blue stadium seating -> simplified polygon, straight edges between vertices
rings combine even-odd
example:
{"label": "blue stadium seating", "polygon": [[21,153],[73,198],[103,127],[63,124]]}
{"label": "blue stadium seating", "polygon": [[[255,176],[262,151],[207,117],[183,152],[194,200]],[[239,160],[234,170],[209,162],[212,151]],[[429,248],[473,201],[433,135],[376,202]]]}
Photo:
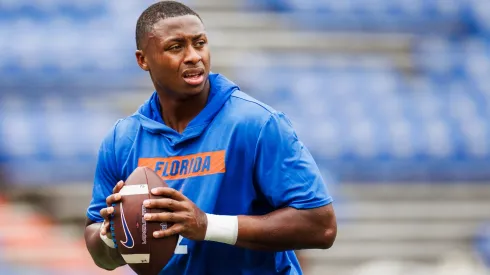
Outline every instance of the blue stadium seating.
{"label": "blue stadium seating", "polygon": [[292,20],[295,26],[305,26],[309,28],[331,29],[385,31],[404,31],[422,33],[433,32],[446,32],[458,30],[467,12],[468,6],[457,0],[444,1],[426,0],[393,1],[387,0],[347,0],[343,1],[329,0],[272,0],[264,1],[250,0],[250,2],[275,11],[291,14],[297,20]]}
{"label": "blue stadium seating", "polygon": [[102,1],[95,1],[91,0],[70,2],[57,0],[51,1],[41,1],[12,0],[8,1],[2,1],[0,12],[0,22],[2,21],[7,22],[21,18],[26,18],[35,20],[37,22],[49,21],[61,17],[73,20],[79,22],[86,22],[107,13],[107,4]]}
{"label": "blue stadium seating", "polygon": [[[300,136],[315,155],[322,167],[333,171],[334,176],[346,180],[378,180],[429,179],[474,180],[489,179],[490,149],[490,48],[488,11],[490,6],[486,0],[457,1],[415,0],[394,1],[388,0],[309,0],[267,1],[247,0],[252,8],[263,8],[292,15],[289,27],[313,28],[319,30],[401,31],[415,33],[412,60],[416,69],[410,78],[398,71],[395,66],[383,57],[367,54],[347,56],[300,53],[286,56],[276,53],[265,54],[271,65],[284,58],[301,60],[312,65],[306,69],[271,66],[249,71],[241,69],[236,80],[245,91],[286,113],[292,120]],[[144,74],[134,63],[134,22],[139,13],[149,2],[124,1],[124,5],[94,0],[69,3],[61,0],[43,1],[10,0],[2,2],[0,10],[0,37],[9,37],[0,41],[0,162],[18,172],[15,179],[26,184],[63,182],[63,178],[78,179],[91,179],[95,155],[102,136],[117,118],[124,115],[114,109],[93,109],[77,102],[76,96],[82,94],[95,101],[98,89],[89,88],[102,84],[110,87],[125,86]],[[50,104],[39,104],[31,100],[33,96],[43,102],[50,102],[53,94],[73,108],[51,109]],[[34,172],[27,175],[20,168],[27,166]],[[125,14],[125,20],[114,20]],[[119,24],[112,31],[110,24]],[[28,107],[31,112],[20,112]]]}
{"label": "blue stadium seating", "polygon": [[[67,180],[71,182],[84,181],[92,177],[95,165],[97,151],[102,139],[118,118],[123,117],[122,113],[113,106],[101,106],[95,107],[91,104],[94,99],[89,97],[90,101],[82,96],[77,97],[70,94],[63,96],[44,94],[39,94],[35,96],[0,96],[0,151],[2,155],[3,168],[9,170],[10,181],[23,185],[42,184],[61,184]],[[103,100],[104,96],[98,96],[99,100]]]}
{"label": "blue stadium seating", "polygon": [[[352,57],[350,63],[347,59],[343,68],[329,68],[309,70],[266,67],[261,70],[254,69],[248,74],[241,69],[239,83],[245,83],[245,90],[289,115],[302,138],[324,167],[331,167],[340,178],[352,180],[429,180],[475,180],[488,178],[490,174],[484,167],[490,163],[490,129],[487,96],[472,85],[470,79],[463,77],[440,77],[438,69],[421,67],[422,74],[414,78],[405,79],[395,71],[389,63],[379,62],[381,68],[363,68],[358,58]],[[461,66],[461,62],[455,60],[455,67]],[[275,64],[272,56],[269,64]]]}
{"label": "blue stadium seating", "polygon": [[445,33],[473,31],[482,34],[487,34],[490,29],[490,21],[487,16],[490,11],[490,6],[487,0],[470,0],[466,1],[450,0],[401,0],[397,1],[385,0],[346,0],[342,1],[332,0],[248,0],[249,4],[278,12],[287,13],[293,18],[291,27],[300,26],[311,28],[371,31],[402,31],[418,33]]}

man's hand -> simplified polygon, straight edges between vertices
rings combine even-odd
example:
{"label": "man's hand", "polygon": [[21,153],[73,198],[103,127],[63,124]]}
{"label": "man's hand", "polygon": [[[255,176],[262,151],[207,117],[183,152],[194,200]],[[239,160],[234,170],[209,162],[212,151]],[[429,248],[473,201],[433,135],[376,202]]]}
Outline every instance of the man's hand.
{"label": "man's hand", "polygon": [[154,232],[154,238],[161,238],[173,235],[178,234],[188,239],[199,241],[204,240],[206,234],[207,224],[207,218],[205,213],[201,210],[190,200],[180,192],[174,189],[167,187],[159,187],[151,190],[152,194],[164,197],[160,199],[151,199],[144,202],[145,207],[152,208],[162,209],[168,212],[145,214],[145,220],[153,222],[168,222],[173,224],[169,229]]}
{"label": "man's hand", "polygon": [[110,231],[110,215],[114,213],[114,207],[112,207],[112,204],[120,201],[121,200],[121,196],[122,195],[118,194],[124,185],[124,181],[119,181],[113,189],[113,194],[112,194],[106,198],[106,201],[107,207],[100,210],[100,214],[104,219],[103,225],[102,226],[100,230],[101,235],[105,235],[109,238],[112,238],[112,234],[108,234],[106,233]]}
{"label": "man's hand", "polygon": [[126,263],[118,251],[118,250],[110,247],[101,239],[100,235],[106,235],[107,237],[112,239],[112,234],[107,234],[110,230],[109,216],[115,211],[111,204],[118,202],[121,198],[122,195],[118,194],[124,185],[124,182],[119,181],[113,189],[113,194],[106,198],[107,208],[101,209],[100,213],[104,220],[102,224],[92,221],[88,219],[87,222],[84,235],[87,248],[96,265],[107,270],[113,270],[120,266],[126,265]]}

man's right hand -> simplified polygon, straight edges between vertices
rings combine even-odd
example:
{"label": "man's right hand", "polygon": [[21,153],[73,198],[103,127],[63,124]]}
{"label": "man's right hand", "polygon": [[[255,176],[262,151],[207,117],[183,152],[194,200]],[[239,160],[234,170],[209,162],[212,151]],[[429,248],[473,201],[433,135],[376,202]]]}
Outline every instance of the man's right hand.
{"label": "man's right hand", "polygon": [[120,190],[124,187],[124,182],[120,180],[113,189],[113,194],[112,194],[106,198],[107,207],[101,210],[100,213],[104,220],[101,227],[100,223],[96,223],[88,219],[87,222],[84,235],[87,247],[90,254],[96,265],[107,270],[113,270],[120,266],[126,265],[126,263],[120,254],[117,249],[110,248],[100,236],[104,235],[111,239],[113,234],[110,234],[110,215],[115,212],[112,204],[117,202],[121,199]]}
{"label": "man's right hand", "polygon": [[114,212],[114,207],[112,207],[113,203],[119,202],[121,200],[121,196],[122,195],[118,194],[123,187],[124,186],[124,182],[123,181],[119,181],[115,186],[113,189],[113,194],[112,194],[106,198],[106,201],[107,207],[100,210],[100,214],[104,219],[104,221],[101,227],[100,232],[102,235],[106,235],[108,238],[112,238],[112,234],[107,234],[107,232],[110,232],[110,217]]}

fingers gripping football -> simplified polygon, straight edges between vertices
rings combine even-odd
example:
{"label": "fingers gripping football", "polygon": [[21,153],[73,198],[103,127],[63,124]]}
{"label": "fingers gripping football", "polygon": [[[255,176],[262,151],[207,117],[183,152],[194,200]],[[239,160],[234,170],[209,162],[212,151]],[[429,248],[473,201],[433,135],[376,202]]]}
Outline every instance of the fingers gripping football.
{"label": "fingers gripping football", "polygon": [[190,200],[181,193],[174,189],[166,187],[156,188],[152,190],[152,194],[164,197],[160,199],[154,199],[145,201],[144,205],[148,208],[156,208],[165,210],[171,212],[151,213],[145,214],[145,220],[150,221],[166,222],[173,223],[173,225],[165,230],[162,230],[154,232],[154,237],[161,238],[177,234],[192,240],[204,240],[207,226],[207,219],[205,213],[201,210]]}
{"label": "fingers gripping football", "polygon": [[106,201],[107,207],[100,210],[100,214],[104,220],[103,224],[101,228],[101,234],[103,235],[107,235],[110,239],[111,235],[106,233],[110,230],[110,223],[109,219],[110,217],[114,212],[114,208],[112,207],[113,203],[115,203],[121,200],[121,196],[122,195],[118,194],[124,185],[124,181],[119,181],[115,186],[113,189],[113,194],[109,195],[106,199]]}

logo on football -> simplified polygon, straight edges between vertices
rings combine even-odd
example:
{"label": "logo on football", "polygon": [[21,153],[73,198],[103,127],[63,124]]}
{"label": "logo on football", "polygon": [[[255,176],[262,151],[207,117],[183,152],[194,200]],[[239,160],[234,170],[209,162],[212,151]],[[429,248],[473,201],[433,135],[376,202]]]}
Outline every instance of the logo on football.
{"label": "logo on football", "polygon": [[120,240],[121,244],[127,248],[132,248],[134,247],[134,243],[133,238],[127,224],[124,213],[124,209],[121,201],[120,206],[121,219],[126,240],[124,241]]}

